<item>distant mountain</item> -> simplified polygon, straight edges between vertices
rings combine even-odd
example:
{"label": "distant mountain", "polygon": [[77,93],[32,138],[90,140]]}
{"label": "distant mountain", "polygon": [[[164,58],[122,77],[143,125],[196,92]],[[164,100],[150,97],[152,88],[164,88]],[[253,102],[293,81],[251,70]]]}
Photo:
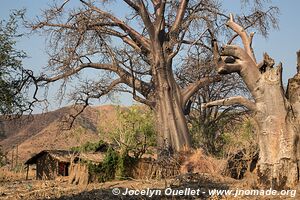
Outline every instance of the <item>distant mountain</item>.
{"label": "distant mountain", "polygon": [[63,128],[66,124],[62,123],[70,113],[75,113],[74,109],[71,107],[66,107],[50,112],[28,116],[22,116],[21,118],[9,121],[7,120],[0,120],[0,144],[4,151],[8,153],[8,159],[10,159],[12,153],[15,154],[18,146],[18,159],[21,163],[26,160],[34,154],[46,149],[66,149],[86,143],[87,141],[94,142],[99,140],[100,129],[101,133],[108,128],[105,125],[109,122],[116,120],[116,106],[108,105],[107,106],[91,107],[87,107],[84,112],[77,117],[73,126],[70,130],[64,130]]}

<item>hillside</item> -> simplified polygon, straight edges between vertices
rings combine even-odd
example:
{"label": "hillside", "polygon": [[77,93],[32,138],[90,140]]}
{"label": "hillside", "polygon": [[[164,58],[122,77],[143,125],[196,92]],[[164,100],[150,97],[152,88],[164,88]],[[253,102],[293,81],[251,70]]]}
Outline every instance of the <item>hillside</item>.
{"label": "hillside", "polygon": [[5,120],[0,121],[0,144],[3,148],[3,151],[8,153],[8,158],[11,159],[12,150],[16,155],[16,147],[18,147],[18,157],[19,161],[24,161],[34,154],[45,149],[68,149],[71,147],[80,145],[89,141],[93,142],[99,139],[99,130],[106,130],[105,126],[106,122],[115,120],[116,108],[115,106],[107,105],[108,106],[89,107],[80,115],[76,119],[72,129],[68,130],[62,130],[63,125],[62,121],[68,114],[74,112],[73,108],[67,107],[50,112],[28,116],[22,116],[21,118],[9,121]]}

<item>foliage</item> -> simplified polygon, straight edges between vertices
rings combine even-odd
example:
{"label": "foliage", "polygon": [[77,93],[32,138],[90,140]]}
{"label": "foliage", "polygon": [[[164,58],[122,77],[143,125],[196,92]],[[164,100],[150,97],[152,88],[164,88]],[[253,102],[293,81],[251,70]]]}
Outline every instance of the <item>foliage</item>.
{"label": "foliage", "polygon": [[98,142],[94,142],[94,143],[89,141],[84,144],[80,146],[72,147],[71,149],[72,151],[81,152],[95,152],[97,149],[103,145],[107,145],[106,144],[103,140],[99,140]]}
{"label": "foliage", "polygon": [[221,137],[223,138],[224,142],[222,153],[223,157],[225,157],[242,149],[252,151],[252,149],[256,149],[257,145],[257,131],[254,126],[254,122],[252,118],[250,116],[249,118],[245,118],[242,122],[236,124],[236,126],[232,126],[232,128],[225,131],[224,132]]}
{"label": "foliage", "polygon": [[1,145],[0,148],[0,167],[4,166],[6,163],[6,155],[3,151]]}
{"label": "foliage", "polygon": [[22,113],[25,106],[25,100],[24,96],[21,92],[22,87],[24,87],[24,77],[22,65],[22,61],[26,56],[25,52],[16,49],[16,40],[23,35],[17,34],[18,24],[18,16],[22,14],[21,10],[10,15],[10,17],[8,21],[1,20],[0,23],[0,92],[0,114],[18,114]]}
{"label": "foliage", "polygon": [[255,136],[255,131],[251,118],[247,118],[247,115],[237,116],[237,113],[233,113],[231,117],[230,115],[216,122],[206,123],[200,123],[197,121],[193,121],[190,127],[190,131],[192,136],[193,145],[198,148],[201,147],[209,153],[215,156],[220,157],[226,157],[229,153],[252,145],[256,143]]}
{"label": "foliage", "polygon": [[154,147],[156,144],[156,136],[155,131],[152,111],[142,106],[134,105],[127,109],[125,108],[118,107],[117,112],[118,124],[107,124],[115,128],[108,134],[108,137],[112,142],[117,144],[120,149],[121,154],[133,154],[133,156],[137,158],[141,157],[145,153],[151,153],[151,147]]}
{"label": "foliage", "polygon": [[89,164],[89,172],[90,172],[92,176],[94,176],[98,177],[98,181],[101,182],[103,182],[114,179],[115,177],[115,173],[119,157],[116,151],[115,151],[111,148],[109,148],[105,155],[104,159],[102,163],[98,165]]}
{"label": "foliage", "polygon": [[119,157],[116,170],[115,177],[116,178],[120,180],[122,180],[126,179],[131,175],[130,173],[132,168],[136,163],[138,159],[132,157],[127,154],[119,154]]}
{"label": "foliage", "polygon": [[120,179],[127,179],[125,178],[129,176],[128,172],[131,166],[135,163],[135,159],[131,157],[126,154],[121,154],[113,149],[113,148],[109,147],[108,150],[105,155],[103,162],[99,165],[89,164],[89,173],[90,171],[92,177],[97,177],[98,182],[103,182],[115,179],[115,178]]}

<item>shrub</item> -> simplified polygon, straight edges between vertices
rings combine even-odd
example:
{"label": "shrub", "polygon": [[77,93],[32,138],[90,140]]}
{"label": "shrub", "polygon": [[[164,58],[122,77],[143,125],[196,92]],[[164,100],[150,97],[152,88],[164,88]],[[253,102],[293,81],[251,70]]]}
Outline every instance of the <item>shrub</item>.
{"label": "shrub", "polygon": [[73,151],[80,152],[94,152],[103,145],[107,145],[108,144],[103,141],[104,140],[100,140],[97,142],[93,142],[95,143],[89,142],[89,141],[84,144],[80,146],[75,147],[71,147],[72,152]]}
{"label": "shrub", "polygon": [[128,109],[124,109],[119,107],[117,111],[118,124],[111,124],[107,125],[115,128],[111,132],[107,133],[108,138],[117,145],[122,155],[129,154],[133,155],[136,158],[140,158],[143,154],[148,153],[152,153],[150,148],[156,146],[156,137],[153,118],[153,113],[149,110],[144,107],[135,105]]}
{"label": "shrub", "polygon": [[135,159],[131,157],[127,155],[129,154],[121,154],[114,150],[113,148],[109,147],[105,155],[104,159],[102,163],[98,165],[95,165],[91,163],[88,164],[91,177],[96,177],[97,181],[102,182],[103,182],[115,179],[125,179],[129,177],[130,175],[130,169],[134,164],[136,159]]}

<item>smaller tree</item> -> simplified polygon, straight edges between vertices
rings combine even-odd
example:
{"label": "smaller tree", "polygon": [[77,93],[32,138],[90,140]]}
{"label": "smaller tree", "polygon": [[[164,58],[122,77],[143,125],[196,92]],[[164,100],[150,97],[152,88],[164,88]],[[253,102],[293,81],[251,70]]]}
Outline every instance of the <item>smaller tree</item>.
{"label": "smaller tree", "polygon": [[25,75],[22,65],[22,61],[26,56],[26,52],[22,51],[16,49],[16,40],[23,35],[17,33],[18,25],[18,17],[24,12],[18,11],[10,15],[9,21],[0,20],[0,92],[0,114],[6,114],[4,115],[15,114],[21,114],[28,109],[25,107],[27,106],[25,97],[22,91],[25,87],[27,81],[29,77]]}
{"label": "smaller tree", "polygon": [[128,154],[132,154],[135,158],[139,158],[146,153],[150,153],[150,148],[156,146],[156,136],[152,111],[149,109],[143,106],[134,105],[129,108],[124,108],[118,107],[117,113],[118,123],[108,125],[113,127],[113,129],[108,135],[111,141],[115,143],[119,148],[120,154],[123,155]]}

